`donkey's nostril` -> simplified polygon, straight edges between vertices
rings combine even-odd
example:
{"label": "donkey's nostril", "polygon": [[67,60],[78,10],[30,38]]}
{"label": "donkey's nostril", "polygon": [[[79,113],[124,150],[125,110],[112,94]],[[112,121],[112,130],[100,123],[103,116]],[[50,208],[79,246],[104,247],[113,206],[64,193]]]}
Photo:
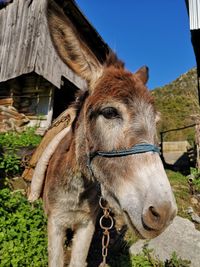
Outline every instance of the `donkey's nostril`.
{"label": "donkey's nostril", "polygon": [[149,207],[149,211],[153,216],[154,217],[157,219],[161,218],[160,217],[160,214],[158,212],[155,207],[151,206]]}
{"label": "donkey's nostril", "polygon": [[166,202],[164,205],[152,205],[148,207],[145,211],[143,215],[143,220],[144,224],[148,226],[150,228],[156,230],[160,230],[164,228],[168,223],[170,219],[171,215],[170,206],[172,205],[168,205]]}

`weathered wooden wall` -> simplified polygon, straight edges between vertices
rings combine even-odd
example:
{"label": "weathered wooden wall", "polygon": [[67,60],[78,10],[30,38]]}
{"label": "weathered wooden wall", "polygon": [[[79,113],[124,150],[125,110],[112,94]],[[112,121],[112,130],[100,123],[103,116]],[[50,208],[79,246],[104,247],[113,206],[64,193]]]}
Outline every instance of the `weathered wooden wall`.
{"label": "weathered wooden wall", "polygon": [[[18,77],[10,80],[6,82],[0,83],[0,109],[5,113],[4,107],[10,108],[7,110],[10,117],[7,116],[7,113],[0,117],[0,123],[7,118],[11,118],[9,110],[12,110],[14,107],[19,114],[25,114],[30,121],[29,126],[36,126],[46,128],[51,124],[53,112],[53,97],[54,91],[56,87],[42,77],[33,72],[29,74],[25,74]],[[16,114],[13,115],[16,117]]]}
{"label": "weathered wooden wall", "polygon": [[29,1],[19,0],[15,0],[10,5],[0,10],[0,82],[8,80],[33,71],[42,76],[60,89],[61,76],[63,76],[75,84],[78,88],[82,88],[85,86],[85,82],[81,79],[61,61],[54,48],[49,33],[45,11],[45,7],[47,0],[34,0],[29,6]]}

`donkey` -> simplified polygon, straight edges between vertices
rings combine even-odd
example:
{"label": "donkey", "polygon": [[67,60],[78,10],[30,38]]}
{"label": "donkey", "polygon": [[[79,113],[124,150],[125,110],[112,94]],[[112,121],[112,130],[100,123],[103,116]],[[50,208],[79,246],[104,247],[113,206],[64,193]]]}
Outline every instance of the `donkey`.
{"label": "donkey", "polygon": [[99,62],[81,39],[76,30],[60,8],[54,1],[48,1],[48,23],[54,45],[63,61],[88,82],[88,87],[75,104],[76,116],[70,129],[57,146],[49,162],[46,173],[43,192],[44,208],[48,217],[48,243],[49,267],[64,267],[64,250],[63,246],[66,229],[71,228],[75,231],[69,267],[81,267],[86,266],[86,259],[95,227],[95,223],[99,210],[99,199],[100,195],[107,201],[112,209],[123,214],[131,229],[135,229],[143,238],[153,238],[160,234],[171,223],[177,212],[175,200],[157,149],[156,125],[157,115],[152,98],[145,85],[148,79],[148,67],[143,67],[133,74],[125,69],[123,64],[111,51],[105,63],[101,65]]}

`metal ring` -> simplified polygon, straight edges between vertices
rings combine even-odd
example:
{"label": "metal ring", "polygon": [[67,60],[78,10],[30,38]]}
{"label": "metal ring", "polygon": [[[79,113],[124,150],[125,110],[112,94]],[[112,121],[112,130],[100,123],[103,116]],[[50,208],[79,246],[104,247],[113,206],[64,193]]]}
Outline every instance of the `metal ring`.
{"label": "metal ring", "polygon": [[[100,227],[105,230],[109,230],[112,229],[112,228],[114,224],[113,218],[109,215],[107,216],[103,215],[100,219],[99,224],[100,222]],[[103,226],[103,219],[105,218],[110,220],[110,226]]]}
{"label": "metal ring", "polygon": [[99,205],[103,210],[108,209],[108,210],[110,209],[106,206],[108,205],[104,206],[102,202],[103,202],[103,199],[105,201],[102,196],[101,196],[99,200]]}

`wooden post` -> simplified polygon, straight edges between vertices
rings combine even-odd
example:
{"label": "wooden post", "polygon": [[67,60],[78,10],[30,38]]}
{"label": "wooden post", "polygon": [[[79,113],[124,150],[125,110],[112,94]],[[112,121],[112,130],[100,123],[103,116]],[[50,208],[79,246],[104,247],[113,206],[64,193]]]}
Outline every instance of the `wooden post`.
{"label": "wooden post", "polygon": [[196,153],[197,151],[196,165],[197,168],[200,169],[200,150],[199,152],[200,146],[200,125],[198,122],[195,127],[195,133],[196,149],[197,150]]}
{"label": "wooden post", "polygon": [[164,133],[162,132],[160,132],[160,143],[161,141],[160,147],[161,159],[164,159],[163,152],[163,140],[164,142],[163,137]]}

